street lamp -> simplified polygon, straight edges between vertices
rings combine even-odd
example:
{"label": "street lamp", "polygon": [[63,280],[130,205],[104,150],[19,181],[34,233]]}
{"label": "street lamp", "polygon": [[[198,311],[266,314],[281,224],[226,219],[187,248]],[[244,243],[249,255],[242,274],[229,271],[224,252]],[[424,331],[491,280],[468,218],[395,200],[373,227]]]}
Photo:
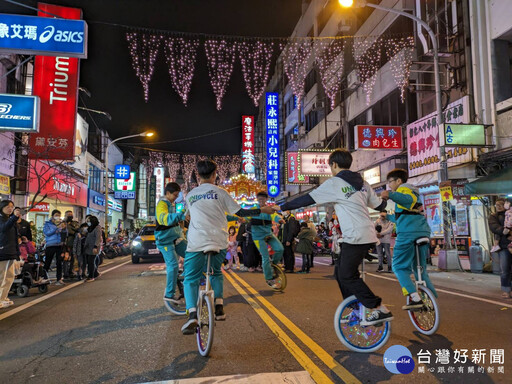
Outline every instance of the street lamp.
{"label": "street lamp", "polygon": [[110,141],[106,147],[105,154],[105,210],[104,225],[105,235],[108,239],[108,203],[109,187],[108,178],[109,180],[108,171],[109,173],[108,164],[108,151],[110,146],[116,142],[127,139],[137,137],[152,137],[155,133],[150,131],[145,131],[145,132],[138,134],[121,137],[114,140]]}
{"label": "street lamp", "polygon": [[[358,7],[368,6],[380,10],[400,15],[406,17],[415,21],[425,28],[432,42],[432,48],[434,64],[435,96],[437,119],[438,128],[444,123],[442,111],[442,104],[440,78],[438,44],[434,33],[428,23],[417,17],[401,10],[385,7],[377,4],[369,3],[365,0],[337,0],[342,7],[348,8],[353,6]],[[448,262],[448,251],[453,249],[451,242],[451,210],[448,201],[442,201],[443,213],[443,227],[445,246]],[[448,169],[445,148],[446,147],[439,145],[440,155],[440,182],[448,181]],[[461,263],[455,263],[460,266]],[[458,261],[458,256],[456,253],[457,258]]]}

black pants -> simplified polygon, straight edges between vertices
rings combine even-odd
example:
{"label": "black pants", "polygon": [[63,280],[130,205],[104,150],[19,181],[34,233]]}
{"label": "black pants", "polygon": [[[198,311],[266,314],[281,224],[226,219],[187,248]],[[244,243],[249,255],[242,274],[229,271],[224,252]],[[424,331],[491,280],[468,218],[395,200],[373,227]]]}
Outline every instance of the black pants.
{"label": "black pants", "polygon": [[44,268],[47,272],[50,268],[54,256],[56,256],[57,279],[57,281],[61,280],[62,278],[62,264],[63,260],[62,253],[62,246],[50,246],[46,248],[45,255],[45,261]]}
{"label": "black pants", "polygon": [[302,254],[302,271],[306,271],[309,272],[311,265],[312,255],[310,254]]}
{"label": "black pants", "polygon": [[95,262],[96,260],[96,255],[87,254],[86,256],[87,260],[88,270],[88,278],[93,278],[97,277],[96,270],[97,267]]}
{"label": "black pants", "polygon": [[293,249],[293,243],[289,243],[291,244],[288,247],[286,244],[282,244],[284,245],[284,252],[283,256],[284,260],[284,266],[285,270],[293,270],[295,266],[295,257]]}
{"label": "black pants", "polygon": [[246,262],[244,257],[244,265],[249,268],[254,268],[258,267],[261,263],[261,256],[256,246],[253,241],[250,241],[247,247],[247,262]]}
{"label": "black pants", "polygon": [[372,244],[349,244],[344,242],[342,243],[341,252],[337,267],[337,279],[342,295],[344,299],[354,294],[358,300],[367,308],[375,308],[381,305],[381,298],[375,295],[361,278],[358,268],[364,258],[367,254]]}

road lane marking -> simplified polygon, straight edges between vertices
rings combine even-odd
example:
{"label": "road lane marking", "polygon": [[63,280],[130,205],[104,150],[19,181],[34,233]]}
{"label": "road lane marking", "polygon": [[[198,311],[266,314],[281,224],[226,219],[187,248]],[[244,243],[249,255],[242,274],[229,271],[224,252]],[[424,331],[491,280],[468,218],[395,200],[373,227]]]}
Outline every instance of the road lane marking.
{"label": "road lane marking", "polygon": [[[71,284],[66,286],[51,293],[38,298],[11,310],[0,315],[0,321],[37,304],[53,297],[75,287],[79,285],[84,284],[85,280],[83,280]],[[104,271],[100,271],[102,275],[118,268],[131,262],[131,260],[122,263],[117,265]]]}
{"label": "road lane marking", "polygon": [[257,291],[238,275],[234,273],[226,273],[226,276],[231,275],[241,283],[247,291],[253,295],[297,337],[316,355],[321,359],[323,363],[337,375],[341,379],[346,383],[356,383],[361,384],[361,382],[346,369],[337,362],[333,357],[314,341],[283,314],[278,310],[267,300],[260,295]]}
{"label": "road lane marking", "polygon": [[[464,294],[450,291],[444,289],[440,289],[436,288],[436,291],[441,292],[452,295],[471,299],[501,306],[506,306],[504,307],[512,308],[512,304],[509,304],[492,300]],[[377,278],[393,281],[398,283],[397,279],[374,274],[372,273],[364,272],[368,275]]]}
{"label": "road lane marking", "polygon": [[249,304],[281,342],[295,358],[304,369],[306,369],[316,383],[334,383],[305,353],[264,310],[240,285],[236,283],[229,273],[224,272],[224,274],[228,280],[238,292]]}

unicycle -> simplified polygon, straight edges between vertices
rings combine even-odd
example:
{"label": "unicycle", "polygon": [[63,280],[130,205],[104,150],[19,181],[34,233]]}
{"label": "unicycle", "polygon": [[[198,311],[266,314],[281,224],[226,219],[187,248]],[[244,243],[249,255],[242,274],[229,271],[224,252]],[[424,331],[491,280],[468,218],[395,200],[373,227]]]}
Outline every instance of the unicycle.
{"label": "unicycle", "polygon": [[182,276],[183,271],[179,271],[177,281],[176,288],[175,292],[179,294],[175,297],[179,302],[179,304],[176,304],[164,299],[164,304],[167,310],[172,313],[176,315],[186,315],[186,307],[184,295],[183,284],[184,277]]}
{"label": "unicycle", "polygon": [[[417,269],[417,274],[416,287],[419,295],[424,304],[422,308],[414,310],[408,310],[410,318],[415,328],[421,333],[427,335],[431,335],[435,333],[439,327],[440,323],[440,313],[435,296],[431,290],[426,286],[426,282],[422,278],[423,268],[420,263],[420,247],[429,244],[429,238],[425,237],[415,240],[415,246]],[[410,296],[407,296],[407,305],[411,301]]]}
{"label": "unicycle", "polygon": [[211,257],[219,252],[217,251],[206,251],[207,259],[206,279],[204,287],[200,285],[197,305],[198,325],[196,332],[198,349],[200,354],[205,357],[209,355],[213,343],[215,319],[214,308],[214,292],[211,287],[210,282],[210,277],[212,274],[211,267]]}
{"label": "unicycle", "polygon": [[271,265],[273,272],[273,280],[281,285],[279,289],[273,289],[276,291],[281,291],[282,293],[286,287],[287,283],[287,279],[286,275],[281,267],[275,264],[271,263]]}
{"label": "unicycle", "polygon": [[[358,301],[355,295],[352,295],[342,301],[336,311],[334,318],[334,326],[336,334],[340,341],[349,349],[356,352],[365,353],[374,352],[386,344],[391,334],[391,322],[384,322],[377,324],[366,326],[359,325],[361,321],[367,318],[369,311],[362,303]],[[362,264],[363,281],[364,279],[364,258]]]}

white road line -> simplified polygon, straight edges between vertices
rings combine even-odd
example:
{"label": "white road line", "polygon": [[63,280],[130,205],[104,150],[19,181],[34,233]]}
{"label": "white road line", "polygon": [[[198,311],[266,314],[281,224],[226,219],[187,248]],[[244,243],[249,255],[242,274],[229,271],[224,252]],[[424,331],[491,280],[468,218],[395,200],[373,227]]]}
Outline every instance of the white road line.
{"label": "white road line", "polygon": [[[55,296],[75,287],[84,283],[83,279],[82,281],[76,282],[72,284],[68,285],[49,294],[41,297],[18,307],[0,315],[0,320],[7,318],[32,306],[49,299]],[[101,272],[102,275],[118,268],[131,262],[130,260]]]}

